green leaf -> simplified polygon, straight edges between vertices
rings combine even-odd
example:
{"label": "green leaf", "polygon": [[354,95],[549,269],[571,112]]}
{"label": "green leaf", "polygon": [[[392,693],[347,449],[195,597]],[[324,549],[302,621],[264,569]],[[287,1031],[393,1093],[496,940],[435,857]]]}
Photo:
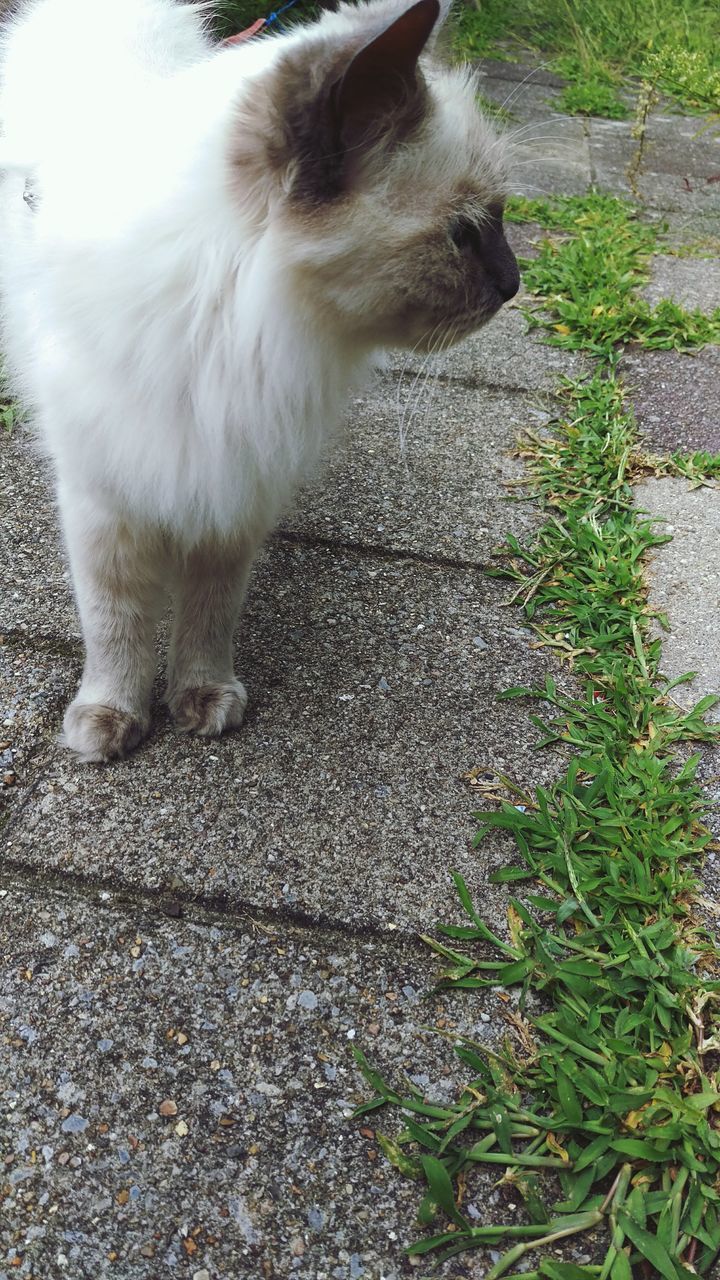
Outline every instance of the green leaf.
{"label": "green leaf", "polygon": [[619,1209],[617,1216],[620,1227],[642,1255],[665,1280],[678,1280],[682,1273],[676,1266],[660,1241],[641,1226],[627,1213],[623,1209]]}
{"label": "green leaf", "polygon": [[573,1168],[575,1173],[577,1174],[587,1167],[592,1164],[601,1156],[605,1153],[610,1145],[610,1137],[600,1136],[592,1141],[584,1150],[574,1162]]}
{"label": "green leaf", "polygon": [[414,1179],[421,1177],[421,1171],[417,1161],[408,1156],[402,1149],[396,1141],[377,1132],[376,1136],[379,1145],[389,1162],[405,1176]]}
{"label": "green leaf", "polygon": [[633,1280],[632,1271],[629,1260],[628,1254],[625,1250],[621,1250],[615,1257],[612,1264],[610,1275],[610,1280]]}
{"label": "green leaf", "polygon": [[510,1122],[506,1111],[500,1105],[495,1104],[490,1107],[490,1118],[500,1151],[510,1154],[513,1149]]}
{"label": "green leaf", "polygon": [[539,1271],[540,1275],[551,1280],[596,1280],[597,1276],[596,1270],[573,1263],[557,1261],[545,1258],[541,1261]]}
{"label": "green leaf", "polygon": [[583,1115],[583,1110],[576,1091],[569,1078],[559,1067],[556,1071],[556,1081],[559,1099],[564,1115],[569,1125],[576,1127],[582,1125]]}
{"label": "green leaf", "polygon": [[428,1184],[430,1193],[434,1201],[445,1213],[449,1218],[460,1226],[469,1231],[470,1225],[456,1207],[452,1183],[441,1161],[432,1156],[422,1156],[422,1165]]}
{"label": "green leaf", "polygon": [[457,1240],[457,1232],[446,1232],[416,1242],[412,1245],[408,1247],[406,1251],[408,1256],[420,1256],[444,1245],[453,1242]]}
{"label": "green leaf", "polygon": [[631,1158],[658,1162],[662,1163],[671,1160],[673,1156],[673,1151],[665,1151],[648,1141],[637,1139],[616,1139],[610,1143],[611,1149]]}

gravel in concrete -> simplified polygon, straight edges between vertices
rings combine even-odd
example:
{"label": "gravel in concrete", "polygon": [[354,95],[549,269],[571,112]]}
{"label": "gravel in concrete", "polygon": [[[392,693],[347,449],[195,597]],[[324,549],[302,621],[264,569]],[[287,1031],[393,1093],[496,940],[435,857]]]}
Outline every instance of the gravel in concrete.
{"label": "gravel in concrete", "polygon": [[[486,564],[509,530],[522,539],[535,527],[536,518],[526,504],[510,501],[506,483],[520,479],[520,465],[512,455],[523,428],[548,417],[523,394],[453,383],[411,368],[401,378],[385,379],[365,395],[356,397],[345,445],[337,452],[314,487],[302,493],[282,527],[308,537],[327,537],[372,547]],[[447,369],[458,370],[457,358],[451,355]],[[545,369],[548,362],[541,356],[538,362]]]}
{"label": "gravel in concrete", "polygon": [[[358,1045],[399,1088],[408,1074],[430,1099],[451,1101],[465,1076],[446,1042],[419,1029],[427,1020],[487,1040],[492,1023],[513,1034],[493,993],[467,1007],[426,995],[438,973],[428,951],[318,931],[312,938],[287,926],[263,926],[252,921],[161,919],[140,905],[104,901],[96,892],[80,898],[0,879],[0,1277],[42,1280],[153,1280],[171,1275],[196,1280],[396,1280],[419,1272],[403,1259],[403,1247],[420,1237],[414,1221],[421,1188],[390,1169],[378,1147],[377,1132],[397,1132],[399,1116],[375,1112],[359,1122],[350,1119],[352,1107],[372,1094],[355,1067],[351,1048]],[[497,1176],[470,1180],[464,1211],[483,1221],[490,1214],[512,1222],[512,1189],[492,1191]],[[440,1271],[447,1280],[484,1275],[486,1266],[472,1256]]]}
{"label": "gravel in concrete", "polygon": [[707,694],[720,694],[720,632],[717,625],[720,612],[720,489],[704,487],[692,489],[685,479],[663,477],[646,481],[635,488],[636,505],[659,521],[657,531],[672,533],[672,540],[654,550],[650,562],[650,605],[667,616],[669,629],[662,634],[662,670],[671,680],[694,670],[697,674],[692,684],[679,686],[672,696],[684,706],[690,706]]}
{"label": "gravel in concrete", "polygon": [[64,706],[72,695],[75,681],[65,659],[30,646],[21,636],[11,642],[0,643],[0,823],[5,812],[13,806],[23,782],[34,776],[36,756],[42,752],[59,727]]}
{"label": "gravel in concrete", "polygon": [[537,735],[522,701],[498,702],[498,694],[509,687],[543,682],[549,659],[535,649],[515,610],[504,607],[509,587],[482,574],[290,545],[275,547],[258,569],[242,630],[237,667],[251,694],[248,716],[241,731],[213,741],[176,736],[159,707],[152,736],[126,763],[106,767],[82,766],[51,746],[16,783],[16,815],[5,830],[5,858],[10,864],[159,891],[175,884],[180,893],[253,908],[411,932],[429,926],[448,897],[449,867],[460,870],[487,901],[504,902],[504,894],[487,888],[487,870],[510,846],[500,838],[472,852],[474,798],[462,775],[481,764],[527,782],[545,780],[560,767],[552,753],[535,754]]}
{"label": "gravel in concrete", "polygon": [[52,639],[56,649],[63,650],[67,643],[76,643],[79,639],[79,630],[72,600],[69,578],[62,552],[49,466],[34,446],[31,432],[18,424],[10,435],[5,434],[0,441],[0,634],[30,629],[34,637]]}
{"label": "gravel in concrete", "polygon": [[[720,192],[714,178],[720,167],[720,148],[710,133],[699,134],[701,121],[686,117],[657,115],[650,116],[644,138],[639,169],[636,163],[638,153],[636,141],[632,137],[633,121],[588,121],[589,152],[594,180],[600,188],[630,198],[636,193],[646,207],[688,214],[712,214],[720,211]],[[635,173],[634,183],[630,181],[628,169]]]}
{"label": "gravel in concrete", "polygon": [[666,351],[633,349],[622,359],[621,368],[646,446],[656,452],[690,451],[703,450],[714,453],[720,451],[720,349],[709,347],[693,355]]}
{"label": "gravel in concrete", "polygon": [[650,283],[642,290],[642,295],[654,307],[663,299],[668,299],[688,310],[698,310],[708,313],[720,308],[720,259],[716,258],[682,257],[658,255],[652,259]]}

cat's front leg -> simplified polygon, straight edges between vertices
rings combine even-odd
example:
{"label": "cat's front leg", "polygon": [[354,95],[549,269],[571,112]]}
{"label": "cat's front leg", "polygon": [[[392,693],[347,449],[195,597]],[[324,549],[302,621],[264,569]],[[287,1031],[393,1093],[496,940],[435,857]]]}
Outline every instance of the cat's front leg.
{"label": "cat's front leg", "polygon": [[241,725],[247,701],[245,688],[235,676],[233,664],[233,636],[243,600],[252,563],[258,543],[250,538],[239,537],[232,539],[209,539],[182,555],[178,562],[174,621],[168,660],[168,681],[165,698],[180,731],[213,736]]}
{"label": "cat's front leg", "polygon": [[131,526],[128,522],[105,510],[96,500],[60,486],[60,504],[86,652],[82,683],[64,718],[63,743],[86,762],[102,762],[126,755],[148,734],[150,691],[156,667],[155,632],[166,598],[163,585],[167,580],[167,555],[160,534]]}

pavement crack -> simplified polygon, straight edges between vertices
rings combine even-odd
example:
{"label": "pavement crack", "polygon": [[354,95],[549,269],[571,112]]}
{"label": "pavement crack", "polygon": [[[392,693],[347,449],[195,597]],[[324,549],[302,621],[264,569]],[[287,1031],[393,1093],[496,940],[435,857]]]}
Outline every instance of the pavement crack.
{"label": "pavement crack", "polygon": [[190,892],[167,888],[136,888],[71,871],[38,870],[17,859],[4,857],[0,874],[0,888],[10,892],[14,889],[28,893],[46,895],[51,892],[70,901],[82,901],[96,909],[126,911],[130,908],[150,914],[159,920],[176,919],[190,924],[246,930],[249,925],[272,933],[292,931],[298,938],[351,940],[361,945],[365,943],[389,944],[408,953],[427,955],[427,948],[416,932],[395,927],[388,929],[340,921],[322,913],[314,914],[286,906],[275,908],[260,906],[246,900],[230,900],[222,894],[199,897]]}
{"label": "pavement crack", "polygon": [[405,562],[410,561],[422,564],[428,567],[485,573],[491,566],[490,562],[481,563],[473,560],[405,549],[398,549],[379,544],[359,542],[320,535],[308,534],[290,530],[279,530],[274,535],[272,541],[292,545],[323,548],[338,552],[346,552],[367,559],[377,559],[389,562]]}

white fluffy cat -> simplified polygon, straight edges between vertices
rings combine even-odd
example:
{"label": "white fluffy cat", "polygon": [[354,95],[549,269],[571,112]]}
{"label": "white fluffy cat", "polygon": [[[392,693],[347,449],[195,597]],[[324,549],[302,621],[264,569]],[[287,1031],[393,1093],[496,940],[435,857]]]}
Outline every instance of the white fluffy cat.
{"label": "white fluffy cat", "polygon": [[87,761],[107,760],[130,751],[148,731],[156,626],[169,588],[175,603],[165,699],[179,728],[212,735],[241,724],[247,696],[233,669],[233,633],[254,556],[293,489],[315,463],[342,417],[348,393],[378,347],[452,341],[487,321],[518,288],[517,266],[501,230],[507,179],[505,149],[476,109],[473,81],[464,71],[440,69],[427,54],[442,17],[438,0],[369,0],[283,34],[225,47],[212,44],[198,9],[165,0],[37,0],[21,10],[6,29],[2,59],[0,284],[4,317],[3,345],[20,395],[31,410],[56,467],[59,504],[86,647],[83,680],[64,720],[65,743]]}

